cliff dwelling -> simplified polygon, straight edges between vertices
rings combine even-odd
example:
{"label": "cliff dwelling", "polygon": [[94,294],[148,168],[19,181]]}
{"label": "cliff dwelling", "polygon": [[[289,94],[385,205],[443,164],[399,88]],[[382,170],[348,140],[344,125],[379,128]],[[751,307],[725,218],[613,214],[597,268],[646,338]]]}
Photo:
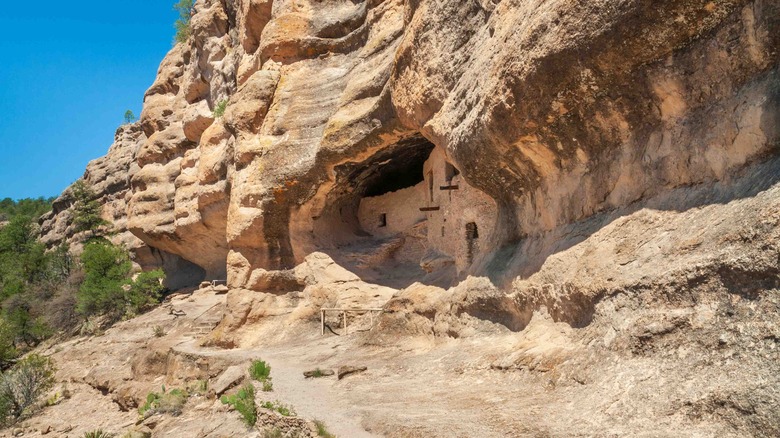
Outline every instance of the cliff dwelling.
{"label": "cliff dwelling", "polygon": [[336,167],[337,185],[329,198],[334,199],[314,221],[314,232],[320,248],[330,247],[327,254],[362,277],[401,288],[416,281],[446,286],[466,274],[477,270],[481,254],[476,242],[480,234],[488,236],[495,225],[496,205],[490,197],[466,183],[457,167],[448,160],[444,152],[422,137],[416,136],[381,151],[360,163],[346,163]]}
{"label": "cliff dwelling", "polygon": [[[15,402],[0,410],[0,437],[104,436],[186,437],[334,436],[354,438],[403,437],[667,436],[780,437],[780,94],[780,0],[709,1],[543,1],[172,0],[180,7],[176,42],[159,65],[147,91],[134,90],[143,111],[116,129],[106,156],[90,161],[78,182],[54,199],[31,199],[38,219],[23,204],[0,212],[0,391],[6,402],[34,364],[52,360],[52,379],[27,410]],[[88,151],[94,119],[74,131],[79,117],[51,117],[61,106],[34,97],[73,92],[71,103],[96,93],[80,69],[58,69],[57,82],[48,74],[64,61],[45,50],[27,50],[25,20],[8,20],[8,38],[19,38],[19,56],[6,56],[6,64],[35,59],[36,63],[12,68],[20,118],[6,119],[7,190],[30,190],[57,173],[74,176],[67,163],[33,158]],[[103,58],[83,65],[105,66],[127,91],[139,85],[140,69],[112,65],[149,56],[118,56],[112,45]],[[151,8],[117,8],[110,22],[150,23]],[[149,43],[131,47],[157,54],[152,32],[171,29],[154,21],[141,29]],[[41,47],[68,50],[65,24]],[[64,15],[98,17],[85,2],[70,2]],[[14,159],[27,153],[33,173],[17,172]],[[67,66],[94,52],[78,44]],[[97,215],[104,224],[84,229]]]}

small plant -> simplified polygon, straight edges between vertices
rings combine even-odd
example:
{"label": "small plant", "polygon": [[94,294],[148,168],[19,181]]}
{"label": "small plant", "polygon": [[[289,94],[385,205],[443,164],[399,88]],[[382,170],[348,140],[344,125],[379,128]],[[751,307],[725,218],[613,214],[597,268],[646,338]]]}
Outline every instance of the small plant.
{"label": "small plant", "polygon": [[325,438],[336,438],[335,435],[331,434],[327,429],[325,423],[319,420],[314,420],[315,427],[317,428],[317,432],[318,436]]}
{"label": "small plant", "polygon": [[292,406],[290,406],[283,404],[277,400],[273,402],[268,401],[261,404],[261,407],[278,412],[280,414],[283,416],[296,416],[296,413]]}
{"label": "small plant", "polygon": [[162,337],[166,335],[166,333],[164,329],[161,326],[157,325],[159,326],[154,326],[153,331],[155,337]]}
{"label": "small plant", "polygon": [[257,415],[255,399],[255,390],[253,385],[247,382],[235,395],[223,396],[219,400],[224,404],[229,405],[241,414],[244,422],[250,427],[254,426],[257,421]]}
{"label": "small plant", "polygon": [[47,407],[49,406],[53,406],[59,404],[63,399],[62,394],[61,396],[60,392],[56,392],[56,393],[47,399],[45,403]]}
{"label": "small plant", "polygon": [[250,364],[249,371],[250,376],[255,380],[261,382],[266,380],[270,378],[271,367],[265,361],[261,360],[255,360]]}
{"label": "small plant", "polygon": [[136,116],[134,114],[131,110],[127,110],[124,115],[125,124],[129,124],[134,122],[136,120]]}
{"label": "small plant", "polygon": [[312,377],[317,378],[323,377],[324,375],[321,369],[319,368],[317,368],[313,371],[312,376]]}
{"label": "small plant", "polygon": [[213,111],[213,117],[216,118],[221,118],[224,114],[227,107],[228,101],[227,99],[218,102]]}
{"label": "small plant", "polygon": [[273,384],[271,376],[270,378],[271,367],[265,361],[261,360],[255,360],[250,364],[249,369],[249,373],[252,379],[257,381],[262,382],[262,391],[267,392],[273,391]]}
{"label": "small plant", "polygon": [[149,393],[143,406],[139,407],[139,414],[144,417],[148,413],[166,413],[175,416],[180,415],[189,395],[186,390],[174,389],[167,393],[164,386],[161,393]]}
{"label": "small plant", "polygon": [[208,380],[196,380],[187,385],[187,392],[192,395],[203,395],[207,394],[208,388]]}
{"label": "small plant", "polygon": [[183,408],[189,396],[186,391],[179,389],[174,389],[167,393],[163,394],[159,401],[156,412],[167,413],[173,416],[177,416],[181,414]]}
{"label": "small plant", "polygon": [[114,436],[114,435],[104,431],[101,429],[97,429],[95,430],[86,432],[83,434],[83,438],[110,438]]}
{"label": "small plant", "polygon": [[71,186],[71,190],[73,198],[73,223],[77,232],[89,231],[94,237],[101,226],[110,224],[101,217],[102,206],[98,199],[98,196],[84,180],[80,179]]}
{"label": "small plant", "polygon": [[161,269],[157,269],[152,271],[138,273],[134,281],[129,284],[129,289],[125,292],[126,309],[126,313],[130,317],[151,309],[159,303],[166,289],[163,284],[165,279],[165,272]]}
{"label": "small plant", "polygon": [[0,424],[11,424],[34,407],[40,397],[53,387],[55,368],[52,359],[36,354],[31,354],[18,362],[9,370],[0,376]]}
{"label": "small plant", "polygon": [[179,13],[179,18],[175,21],[174,26],[176,33],[174,39],[174,44],[187,42],[191,35],[191,30],[190,21],[192,14],[195,0],[179,0],[179,2],[174,5],[174,9]]}
{"label": "small plant", "polygon": [[144,417],[146,413],[155,407],[158,402],[159,398],[159,393],[148,393],[145,404],[139,407],[139,414]]}

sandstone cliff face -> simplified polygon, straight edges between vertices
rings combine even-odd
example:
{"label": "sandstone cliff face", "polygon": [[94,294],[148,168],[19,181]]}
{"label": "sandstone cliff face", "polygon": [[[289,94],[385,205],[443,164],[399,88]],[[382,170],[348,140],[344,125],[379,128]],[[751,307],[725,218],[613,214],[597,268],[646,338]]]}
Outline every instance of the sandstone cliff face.
{"label": "sandstone cliff face", "polygon": [[[146,244],[127,230],[127,204],[131,196],[130,180],[138,169],[136,162],[136,152],[146,138],[138,125],[126,125],[116,130],[115,141],[106,155],[89,163],[82,178],[96,194],[103,204],[102,217],[111,222],[109,238],[113,243],[123,245],[130,250],[139,269],[150,270],[162,266],[168,274],[167,285],[174,289],[186,287],[198,281],[203,277],[203,270],[180,256],[163,251]],[[53,210],[40,219],[42,242],[51,247],[64,241],[70,243],[72,249],[79,251],[82,241],[89,237],[89,232],[76,233],[72,223],[71,206],[73,202],[72,192],[68,189],[53,203]]]}
{"label": "sandstone cliff face", "polygon": [[[339,436],[359,436],[345,426],[359,420],[374,433],[390,436],[522,436],[611,435],[778,436],[780,349],[780,4],[775,0],[696,1],[344,0],[197,0],[190,39],[170,50],[146,96],[140,122],[120,128],[107,155],[90,163],[84,177],[104,202],[104,213],[143,269],[165,266],[171,288],[192,285],[203,279],[228,279],[226,297],[208,289],[174,297],[163,307],[111,330],[118,342],[101,338],[55,353],[62,363],[77,364],[63,376],[108,393],[123,410],[142,402],[163,374],[171,385],[187,378],[214,379],[230,364],[269,354],[300,375],[306,364],[368,363],[370,376],[334,390],[350,407],[330,422],[345,427]],[[70,226],[68,189],[41,223],[45,242],[80,241]],[[332,315],[325,322],[341,336],[319,336],[320,307],[383,307],[382,314],[350,315],[349,334]],[[279,391],[320,416],[324,403],[281,373],[274,376]],[[221,404],[189,411],[190,430],[213,434]],[[155,341],[142,331],[161,323],[172,333]],[[184,424],[168,418],[154,432],[161,437]],[[116,360],[92,365],[94,353],[105,349]],[[400,400],[416,402],[414,417]]]}
{"label": "sandstone cliff face", "polygon": [[[269,271],[290,269],[316,250],[367,279],[400,288],[419,280],[447,286],[469,274],[487,275],[506,290],[516,277],[527,278],[589,219],[630,207],[636,210],[677,189],[728,180],[738,169],[777,153],[780,136],[780,6],[775,1],[601,1],[576,4],[566,1],[369,1],[204,0],[196,2],[191,41],[174,47],[161,64],[156,81],[147,92],[140,122],[120,129],[108,156],[91,164],[85,177],[105,199],[105,211],[133,246],[186,267],[186,280],[227,278],[231,288],[267,290]],[[44,234],[52,241],[67,233],[67,192],[44,224]],[[225,116],[214,118],[213,109],[227,100]]]}

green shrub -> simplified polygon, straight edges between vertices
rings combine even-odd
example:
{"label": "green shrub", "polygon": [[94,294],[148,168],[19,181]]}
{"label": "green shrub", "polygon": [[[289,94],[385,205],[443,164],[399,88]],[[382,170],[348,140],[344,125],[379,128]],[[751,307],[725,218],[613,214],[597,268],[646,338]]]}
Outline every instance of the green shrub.
{"label": "green shrub", "polygon": [[295,416],[296,413],[292,406],[286,405],[282,403],[277,400],[273,402],[268,401],[261,404],[263,408],[275,411],[284,416]]}
{"label": "green shrub", "polygon": [[136,116],[134,114],[131,110],[127,110],[124,115],[125,124],[129,124],[134,122],[136,120]]}
{"label": "green shrub", "polygon": [[0,252],[7,253],[22,254],[26,252],[31,245],[35,244],[35,228],[31,217],[24,216],[16,216],[7,224],[2,227],[0,234]]}
{"label": "green shrub", "polygon": [[71,190],[74,200],[72,208],[73,218],[73,222],[77,232],[89,231],[94,235],[100,226],[109,224],[101,216],[102,206],[97,199],[97,195],[86,184],[83,180],[79,180],[71,186]]}
{"label": "green shrub", "polygon": [[11,331],[10,334],[13,338],[14,344],[17,345],[22,344],[33,348],[52,334],[49,328],[41,317],[35,318],[31,315],[30,310],[31,305],[28,301],[28,297],[18,295],[5,302],[5,308],[2,319],[8,324]]}
{"label": "green shrub", "polygon": [[327,429],[325,423],[319,420],[314,420],[314,423],[317,429],[317,432],[318,436],[325,438],[336,438],[335,435],[331,434]]}
{"label": "green shrub", "polygon": [[229,100],[223,100],[219,102],[218,102],[216,106],[213,111],[213,117],[216,118],[221,118],[224,114],[227,107],[228,101]]}
{"label": "green shrub", "polygon": [[179,2],[174,5],[174,9],[179,13],[179,18],[175,21],[174,26],[176,33],[174,39],[174,44],[187,42],[191,35],[191,29],[190,22],[193,10],[195,0],[179,0]]}
{"label": "green shrub", "polygon": [[261,360],[254,360],[250,365],[249,369],[249,373],[252,379],[259,381],[264,381],[270,377],[271,367],[265,361]]}
{"label": "green shrub", "polygon": [[247,382],[235,395],[223,396],[219,400],[224,404],[229,405],[241,414],[244,422],[249,426],[254,426],[257,420],[257,415],[255,399],[255,390],[253,385]]}
{"label": "green shrub", "polygon": [[54,197],[46,198],[41,197],[37,198],[26,198],[15,201],[10,198],[5,198],[0,201],[0,222],[5,221],[9,221],[18,216],[22,216],[36,219],[45,213],[51,210],[52,204],[55,198]]}
{"label": "green shrub", "polygon": [[133,315],[137,314],[150,309],[159,303],[165,289],[163,282],[165,278],[165,273],[161,268],[156,270],[139,273],[134,281],[130,285],[129,289],[126,294],[127,308],[127,313]]}
{"label": "green shrub", "polygon": [[158,405],[156,408],[156,412],[165,413],[175,416],[180,415],[185,404],[189,396],[186,391],[179,389],[174,389],[169,392],[163,394],[158,401]]}
{"label": "green shrub", "polygon": [[67,279],[73,271],[73,258],[68,244],[63,242],[47,254],[47,280],[60,284],[62,280]]}
{"label": "green shrub", "polygon": [[4,318],[0,318],[0,368],[6,369],[18,355],[18,352],[15,346],[14,340],[15,336],[10,325]]}
{"label": "green shrub", "polygon": [[168,392],[163,387],[161,393],[148,393],[145,404],[139,407],[139,415],[144,416],[149,412],[153,414],[158,413],[169,414],[173,416],[177,416],[181,414],[183,408],[186,403],[189,396],[187,391],[179,389],[174,389]]}
{"label": "green shrub", "polygon": [[46,357],[35,354],[31,354],[18,362],[0,377],[0,423],[6,425],[13,423],[23,415],[28,413],[45,393],[53,387],[55,368],[52,360]]}
{"label": "green shrub", "polygon": [[104,314],[115,320],[123,316],[133,316],[150,309],[159,302],[165,289],[162,283],[166,274],[160,269],[138,274],[134,282],[130,278],[132,265],[127,251],[123,248],[112,244],[103,238],[90,240],[85,246],[81,258],[84,271],[84,279],[77,294],[77,310],[85,316]]}
{"label": "green shrub", "polygon": [[[51,200],[40,198],[36,200],[22,200],[17,202],[7,199],[0,201],[0,214],[3,220],[9,219],[0,226],[0,300],[4,300],[0,306],[0,369],[7,369],[16,357],[37,345],[52,334],[48,319],[56,320],[61,313],[47,302],[57,295],[57,305],[62,302],[61,297],[71,290],[67,281],[63,281],[71,275],[72,259],[67,244],[63,244],[46,253],[45,245],[38,240],[40,229],[34,218],[50,208]],[[73,309],[72,301],[69,308]]]}
{"label": "green shrub", "polygon": [[269,378],[262,382],[262,391],[266,392],[270,392],[273,391],[273,385],[272,380],[273,379]]}
{"label": "green shrub", "polygon": [[160,394],[152,392],[148,394],[145,403],[141,406],[138,409],[140,415],[143,416],[149,411],[153,409],[157,406],[159,400]]}
{"label": "green shrub", "polygon": [[128,252],[122,248],[114,245],[105,240],[94,240],[87,243],[84,248],[81,259],[85,275],[77,296],[77,308],[80,313],[87,316],[102,313],[110,313],[117,317],[125,313],[125,292],[124,287],[127,283],[132,266]]}
{"label": "green shrub", "polygon": [[187,386],[187,393],[194,395],[206,395],[208,390],[208,380],[196,380],[191,382]]}
{"label": "green shrub", "polygon": [[97,429],[95,430],[86,432],[83,434],[83,438],[110,438],[114,436],[114,435],[104,431],[101,429]]}

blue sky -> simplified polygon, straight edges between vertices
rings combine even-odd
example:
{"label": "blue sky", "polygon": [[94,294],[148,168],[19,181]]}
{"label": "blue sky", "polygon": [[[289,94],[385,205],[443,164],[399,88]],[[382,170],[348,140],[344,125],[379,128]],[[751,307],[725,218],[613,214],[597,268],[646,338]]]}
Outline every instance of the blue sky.
{"label": "blue sky", "polygon": [[0,183],[0,199],[58,195],[64,188],[82,175],[88,161],[105,154],[127,108],[139,116],[145,91],[153,82],[159,63],[170,48],[174,33],[173,24],[178,14],[171,8],[176,0],[137,0],[130,2],[39,0],[31,3],[8,2],[0,10]]}

